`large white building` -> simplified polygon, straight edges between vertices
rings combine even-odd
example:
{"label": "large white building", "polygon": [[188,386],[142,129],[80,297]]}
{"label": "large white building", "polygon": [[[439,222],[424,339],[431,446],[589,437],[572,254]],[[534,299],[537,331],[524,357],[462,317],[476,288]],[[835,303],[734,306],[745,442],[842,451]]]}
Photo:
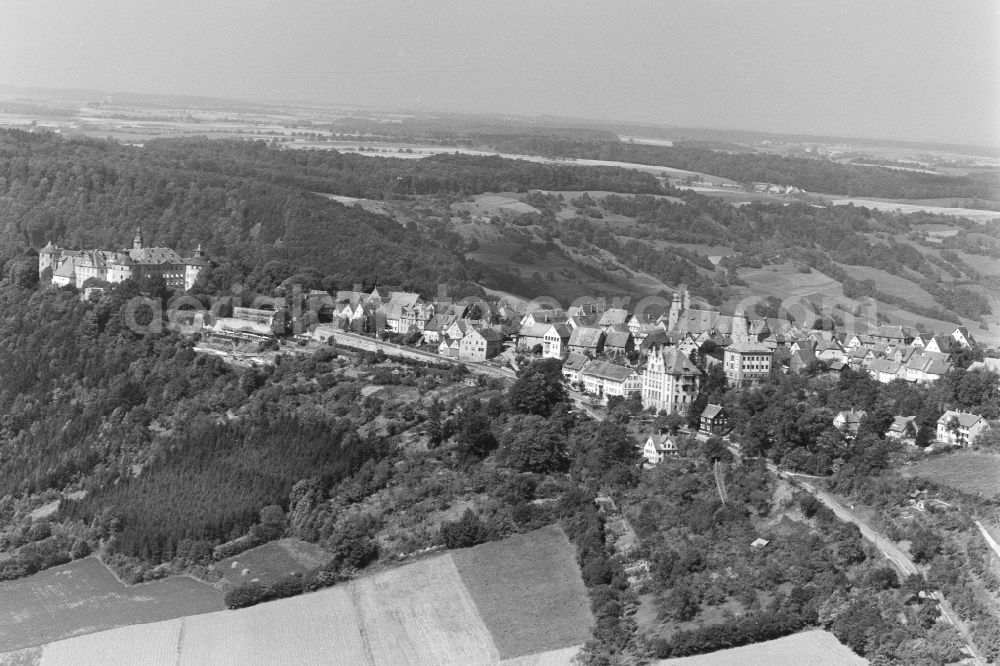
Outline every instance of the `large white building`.
{"label": "large white building", "polygon": [[937,440],[955,446],[968,447],[976,438],[987,426],[987,421],[982,416],[965,412],[948,410],[940,418],[937,423]]}
{"label": "large white building", "polygon": [[697,397],[703,372],[678,348],[665,346],[653,349],[649,355],[643,377],[642,402],[644,409],[652,408],[657,411],[676,412],[685,410]]}
{"label": "large white building", "polygon": [[189,290],[194,284],[203,269],[209,264],[200,245],[193,257],[183,259],[171,248],[144,247],[141,229],[137,229],[132,248],[116,252],[100,250],[68,250],[55,246],[50,242],[39,251],[39,273],[42,278],[47,268],[52,271],[51,283],[60,286],[73,285],[80,290],[91,277],[113,284],[130,279],[140,280],[155,277],[162,277],[168,289],[176,292]]}
{"label": "large white building", "polygon": [[602,403],[606,403],[609,398],[615,396],[626,397],[642,391],[643,379],[641,375],[631,368],[604,361],[594,360],[589,360],[579,372],[579,380],[583,382],[585,391],[598,397]]}

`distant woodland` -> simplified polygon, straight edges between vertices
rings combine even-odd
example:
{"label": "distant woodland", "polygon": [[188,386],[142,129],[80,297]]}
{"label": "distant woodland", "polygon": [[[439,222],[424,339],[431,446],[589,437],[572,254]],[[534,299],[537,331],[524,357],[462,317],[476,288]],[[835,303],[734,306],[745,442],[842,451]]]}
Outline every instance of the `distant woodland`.
{"label": "distant woodland", "polygon": [[953,198],[975,198],[990,201],[1000,200],[1000,183],[994,174],[962,176],[949,176],[899,171],[838,163],[822,158],[787,157],[744,151],[733,145],[728,151],[693,142],[679,142],[670,147],[627,143],[615,140],[576,140],[562,137],[491,134],[471,136],[472,143],[487,144],[502,152],[586,159],[608,160],[670,167],[714,175],[743,183],[762,182],[794,186],[816,193],[912,199]]}

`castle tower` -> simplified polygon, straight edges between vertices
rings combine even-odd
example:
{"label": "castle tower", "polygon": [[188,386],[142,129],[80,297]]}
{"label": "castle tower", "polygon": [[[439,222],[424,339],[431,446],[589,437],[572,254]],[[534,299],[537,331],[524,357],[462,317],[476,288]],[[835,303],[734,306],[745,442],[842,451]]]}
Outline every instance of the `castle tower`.
{"label": "castle tower", "polygon": [[206,254],[201,244],[199,244],[193,256],[184,260],[185,267],[184,284],[184,291],[190,290],[194,285],[203,270],[211,264],[206,258]]}
{"label": "castle tower", "polygon": [[143,246],[143,241],[141,229],[141,226],[138,226],[136,232],[133,242],[133,250],[141,250]]}
{"label": "castle tower", "polygon": [[690,309],[691,305],[690,300],[690,293],[688,289],[686,284],[682,284],[679,289],[682,295],[682,306],[685,311]]}
{"label": "castle tower", "polygon": [[44,248],[39,251],[39,275],[43,274],[46,268],[50,268],[54,271],[58,266],[57,261],[62,252],[49,241]]}

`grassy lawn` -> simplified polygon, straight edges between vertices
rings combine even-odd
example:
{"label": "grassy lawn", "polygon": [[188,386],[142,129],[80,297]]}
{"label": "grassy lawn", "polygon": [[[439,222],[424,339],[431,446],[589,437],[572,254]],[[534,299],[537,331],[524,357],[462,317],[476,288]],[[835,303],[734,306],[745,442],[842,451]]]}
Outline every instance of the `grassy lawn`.
{"label": "grassy lawn", "polygon": [[920,477],[972,494],[982,493],[985,497],[992,497],[1000,493],[1000,457],[991,455],[967,452],[960,452],[955,454],[934,456],[902,470],[905,475],[913,477]]}
{"label": "grassy lawn", "polygon": [[525,534],[451,553],[463,582],[474,600],[481,618],[489,629],[502,659],[531,654],[581,644],[589,638],[589,630],[593,623],[587,593],[580,575],[574,548],[560,528],[551,526]]}

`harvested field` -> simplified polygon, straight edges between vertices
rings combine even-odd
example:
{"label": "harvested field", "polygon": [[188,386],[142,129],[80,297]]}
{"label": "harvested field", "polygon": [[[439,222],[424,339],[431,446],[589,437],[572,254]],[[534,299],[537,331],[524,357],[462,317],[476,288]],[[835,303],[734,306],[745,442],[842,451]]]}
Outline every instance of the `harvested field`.
{"label": "harvested field", "polygon": [[583,645],[564,648],[541,653],[508,659],[500,662],[500,666],[570,666],[573,662],[574,657]]}
{"label": "harvested field", "polygon": [[301,573],[327,562],[332,556],[318,545],[297,539],[289,538],[270,542],[218,562],[214,565],[227,583],[240,584],[256,579],[268,584],[290,573]]}
{"label": "harvested field", "polygon": [[223,609],[222,595],[211,587],[190,578],[180,577],[129,587],[124,586],[96,558],[85,558],[29,577],[0,584],[0,651],[12,651],[69,637],[139,623],[157,621]]}
{"label": "harvested field", "polygon": [[589,630],[593,623],[587,593],[580,576],[574,548],[560,528],[549,526],[529,533],[455,552],[453,556],[458,570],[495,642],[501,658],[510,658],[554,649],[580,645],[589,637]]}
{"label": "harvested field", "polygon": [[925,478],[939,484],[951,487],[961,491],[973,494],[981,493],[988,498],[1000,494],[1000,457],[968,452],[960,452],[954,454],[932,457],[906,468],[902,468],[902,473],[907,476]]}
{"label": "harvested field", "polygon": [[826,631],[812,630],[761,643],[696,656],[663,660],[656,662],[659,666],[726,666],[730,665],[749,666],[855,666],[867,665],[868,661],[854,653]]}
{"label": "harvested field", "polygon": [[[184,619],[183,634],[177,666],[196,666],[203,664],[242,666],[252,664],[279,664],[347,666],[370,663],[359,627],[357,612],[352,603],[348,586],[333,588],[295,599],[285,599],[239,611],[227,611]],[[46,659],[41,666],[49,666]]]}
{"label": "harvested field", "polygon": [[474,664],[495,663],[499,658],[488,629],[480,618],[475,603],[467,590],[451,557],[445,556],[420,562],[356,581],[351,586],[351,595],[360,618],[361,629],[369,645],[371,657],[375,664]]}
{"label": "harvested field", "polygon": [[[183,620],[177,619],[148,624],[122,627],[109,632],[97,633],[61,641],[45,646],[40,664],[44,666],[101,666],[105,664],[142,664],[146,666],[172,666],[176,665]],[[108,640],[109,634],[113,634],[114,640]]]}
{"label": "harvested field", "polygon": [[832,278],[814,269],[807,273],[800,273],[791,263],[771,266],[766,266],[760,269],[739,269],[739,277],[746,281],[752,292],[764,295],[775,295],[781,298],[792,296],[802,297],[818,293],[833,298],[843,299],[843,293],[840,283]]}

